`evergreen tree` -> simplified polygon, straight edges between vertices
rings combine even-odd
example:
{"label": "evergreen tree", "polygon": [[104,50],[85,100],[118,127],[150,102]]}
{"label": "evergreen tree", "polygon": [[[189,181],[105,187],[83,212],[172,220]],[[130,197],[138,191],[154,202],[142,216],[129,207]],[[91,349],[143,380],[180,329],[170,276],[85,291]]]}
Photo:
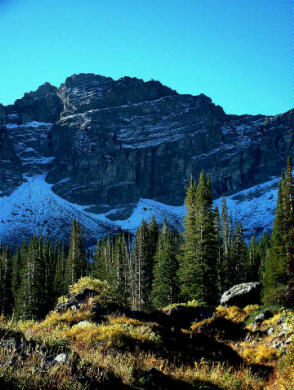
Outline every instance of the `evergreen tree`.
{"label": "evergreen tree", "polygon": [[115,283],[115,276],[114,253],[114,248],[112,240],[109,234],[105,239],[97,242],[97,248],[95,249],[92,267],[91,268],[91,273],[92,277],[98,278],[98,279],[107,281],[110,285],[114,287]]}
{"label": "evergreen tree", "polygon": [[214,305],[217,301],[219,296],[218,285],[218,272],[217,265],[218,249],[217,234],[214,223],[214,214],[212,208],[212,197],[209,182],[206,178],[203,171],[201,172],[197,189],[193,179],[191,178],[185,201],[187,212],[187,216],[185,219],[185,225],[183,249],[183,257],[180,262],[179,275],[181,287],[181,294],[184,299],[195,299],[203,303]]}
{"label": "evergreen tree", "polygon": [[15,253],[12,259],[12,277],[11,286],[13,298],[14,306],[16,305],[17,299],[17,295],[21,282],[21,278],[22,260],[22,256],[25,257],[22,250],[18,248]]}
{"label": "evergreen tree", "polygon": [[265,233],[263,233],[260,240],[258,244],[258,253],[260,257],[260,264],[258,272],[259,277],[258,281],[259,279],[263,285],[263,279],[265,271],[265,266],[266,258],[268,254],[268,251],[271,245],[271,239],[269,235]]}
{"label": "evergreen tree", "polygon": [[133,260],[132,263],[135,275],[133,282],[134,283],[133,290],[132,304],[133,308],[140,310],[147,308],[151,306],[151,297],[152,275],[152,269],[149,268],[150,264],[150,246],[148,230],[148,226],[145,220],[143,220],[140,226],[137,230],[136,235],[132,256]]}
{"label": "evergreen tree", "polygon": [[65,285],[67,288],[78,280],[82,277],[86,275],[86,272],[88,267],[87,260],[83,247],[83,240],[80,223],[74,219],[73,221],[71,238],[70,242],[70,246],[67,260],[65,274]]}
{"label": "evergreen tree", "polygon": [[249,282],[258,281],[259,279],[259,270],[261,263],[261,258],[259,248],[259,246],[256,240],[255,236],[252,236],[248,250],[246,266],[246,281]]}
{"label": "evergreen tree", "polygon": [[24,260],[23,267],[21,271],[21,284],[17,296],[16,315],[24,319],[36,319],[40,318],[45,314],[46,296],[44,292],[45,278],[45,271],[43,257],[40,248],[42,244],[41,238],[33,237],[28,248],[27,255]]}
{"label": "evergreen tree", "polygon": [[157,244],[159,236],[159,230],[157,222],[154,216],[153,215],[151,222],[148,227],[149,242],[150,250],[149,248],[150,256],[150,266],[152,269],[153,265],[153,260],[155,256],[156,252]]}
{"label": "evergreen tree", "polygon": [[0,313],[6,315],[11,314],[13,306],[12,282],[12,261],[9,248],[7,246],[6,249],[1,251],[0,258]]}
{"label": "evergreen tree", "polygon": [[66,256],[66,252],[64,243],[63,242],[61,248],[57,247],[55,253],[56,258],[57,256],[57,260],[54,275],[53,286],[54,296],[55,300],[59,297],[65,294],[66,294],[67,291],[65,283],[65,278]]}
{"label": "evergreen tree", "polygon": [[287,288],[285,299],[283,303],[287,308],[293,308],[294,304],[294,179],[292,173],[293,169],[290,156],[287,161],[287,165],[286,172],[283,189],[284,194],[283,203],[285,219],[284,231],[283,237],[285,244],[285,280]]}
{"label": "evergreen tree", "polygon": [[293,303],[293,297],[294,289],[293,284],[294,276],[293,263],[294,259],[293,248],[294,237],[293,226],[293,194],[294,186],[292,172],[291,160],[288,159],[287,164],[286,177],[283,172],[279,183],[278,196],[276,211],[273,230],[271,238],[271,244],[263,265],[263,300],[266,305],[278,305],[288,307],[292,307]]}
{"label": "evergreen tree", "polygon": [[127,244],[125,239],[124,234],[121,234],[116,236],[114,243],[114,273],[113,284],[114,292],[120,299],[122,301],[127,305],[129,301],[130,289],[130,284],[128,268],[129,266],[129,254]]}
{"label": "evergreen tree", "polygon": [[241,222],[237,222],[234,233],[232,241],[230,254],[229,271],[228,269],[230,287],[234,286],[233,285],[245,282],[246,278],[246,268],[247,248],[244,240],[243,233],[243,228]]}
{"label": "evergreen tree", "polygon": [[218,291],[221,292],[222,290],[222,282],[221,275],[223,264],[223,248],[221,232],[220,214],[219,213],[218,207],[215,207],[214,212],[214,228],[216,233],[217,247],[217,271],[218,269],[217,275]]}
{"label": "evergreen tree", "polygon": [[154,308],[158,308],[166,306],[177,301],[179,293],[178,279],[177,274],[178,269],[177,252],[177,237],[169,228],[165,220],[160,233],[155,258],[155,265],[153,271],[154,278],[152,288],[152,304]]}
{"label": "evergreen tree", "polygon": [[221,229],[220,233],[221,239],[221,259],[220,272],[221,292],[225,291],[231,287],[231,284],[229,272],[230,258],[232,241],[233,229],[232,217],[233,216],[229,215],[225,197],[222,201],[221,216]]}

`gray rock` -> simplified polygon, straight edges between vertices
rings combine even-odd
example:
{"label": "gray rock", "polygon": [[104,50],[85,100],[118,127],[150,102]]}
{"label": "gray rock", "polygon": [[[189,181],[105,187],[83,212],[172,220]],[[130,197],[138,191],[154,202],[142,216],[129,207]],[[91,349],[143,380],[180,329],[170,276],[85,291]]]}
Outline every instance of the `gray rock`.
{"label": "gray rock", "polygon": [[283,326],[285,324],[286,316],[282,315],[284,316],[282,316],[276,321],[276,325],[282,325]]}
{"label": "gray rock", "polygon": [[14,106],[17,113],[19,117],[23,123],[32,121],[49,122],[54,122],[58,120],[60,116],[63,106],[62,102],[57,94],[57,88],[53,86],[49,83],[43,83],[36,91],[27,93],[20,99],[16,100]]}
{"label": "gray rock", "polygon": [[292,343],[292,337],[291,337],[287,338],[287,340],[285,342],[285,344],[289,344]]}
{"label": "gray rock", "polygon": [[62,353],[58,355],[54,358],[54,362],[55,361],[58,363],[65,363],[67,360],[67,354],[63,353]]}
{"label": "gray rock", "polygon": [[268,329],[267,332],[268,335],[273,335],[274,334],[274,330],[272,327]]}
{"label": "gray rock", "polygon": [[91,325],[92,323],[88,321],[81,321],[77,324],[76,325],[76,326],[81,327],[86,327]]}
{"label": "gray rock", "polygon": [[285,331],[281,331],[277,336],[279,338],[285,337],[286,336],[286,332]]}
{"label": "gray rock", "polygon": [[257,304],[260,302],[260,298],[261,286],[259,282],[251,282],[249,283],[244,283],[234,286],[230,289],[223,293],[220,302],[221,306],[233,306],[244,307],[250,304]]}
{"label": "gray rock", "polygon": [[59,313],[63,313],[67,311],[68,309],[75,310],[79,310],[81,305],[81,304],[86,303],[89,298],[93,297],[98,295],[98,292],[94,290],[88,288],[84,288],[83,290],[74,295],[70,297],[69,298],[67,302],[57,304],[55,308],[55,310]]}
{"label": "gray rock", "polygon": [[271,310],[266,309],[266,310],[256,316],[254,320],[255,323],[260,323],[272,317],[274,315],[269,311]]}
{"label": "gray rock", "polygon": [[176,326],[185,328],[189,328],[194,321],[198,322],[212,317],[214,313],[213,309],[202,306],[192,307],[194,306],[183,306],[179,305],[164,312],[169,318],[172,324]]}

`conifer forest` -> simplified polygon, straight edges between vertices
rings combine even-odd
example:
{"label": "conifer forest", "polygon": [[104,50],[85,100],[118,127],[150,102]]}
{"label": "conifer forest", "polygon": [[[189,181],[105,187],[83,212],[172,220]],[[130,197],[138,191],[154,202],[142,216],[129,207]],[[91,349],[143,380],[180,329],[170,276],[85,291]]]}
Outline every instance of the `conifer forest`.
{"label": "conifer forest", "polygon": [[186,193],[185,203],[187,215],[184,221],[184,230],[180,232],[168,225],[166,221],[159,227],[154,217],[149,225],[143,220],[134,237],[124,231],[114,236],[108,236],[98,242],[94,252],[86,251],[83,245],[83,233],[78,222],[73,220],[71,238],[69,248],[63,242],[50,242],[46,237],[34,236],[13,252],[9,247],[0,247],[0,301],[2,314],[23,319],[42,319],[53,308],[59,297],[68,293],[69,286],[76,282],[82,277],[88,276],[107,282],[116,296],[128,307],[134,310],[157,309],[179,302],[193,300],[202,305],[216,306],[223,292],[240,283],[259,281],[263,285],[262,298],[265,305],[277,305],[289,308],[293,307],[294,285],[294,270],[293,181],[291,161],[288,159],[286,171],[282,173],[272,235],[263,234],[258,242],[253,235],[247,247],[243,237],[242,221],[233,221],[224,197],[221,210],[213,209],[213,202],[209,178],[202,171],[198,181],[191,177]]}

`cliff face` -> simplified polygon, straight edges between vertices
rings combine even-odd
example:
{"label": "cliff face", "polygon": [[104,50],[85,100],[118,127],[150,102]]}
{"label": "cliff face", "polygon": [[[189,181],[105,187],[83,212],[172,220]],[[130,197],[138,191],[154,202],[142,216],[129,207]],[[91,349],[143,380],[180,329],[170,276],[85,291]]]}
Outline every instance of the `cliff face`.
{"label": "cliff face", "polygon": [[180,95],[156,82],[145,83],[136,79],[124,78],[116,82],[109,78],[91,75],[77,75],[67,79],[57,92],[64,105],[60,120],[54,125],[51,135],[53,154],[55,158],[55,167],[48,175],[49,182],[56,183],[53,188],[56,193],[70,201],[86,204],[107,204],[111,206],[138,201],[139,198],[149,198],[170,204],[183,204],[184,188],[191,173],[196,177],[203,168],[210,176],[215,196],[236,192],[255,184],[263,182],[275,175],[279,175],[283,167],[292,142],[291,121],[293,112],[272,118],[246,115],[240,116],[226,115],[221,107],[215,106],[207,96]]}
{"label": "cliff face", "polygon": [[70,202],[91,206],[93,213],[117,209],[108,215],[110,219],[123,219],[129,216],[136,203],[142,197],[173,205],[183,205],[185,187],[191,174],[197,178],[201,170],[205,170],[210,176],[215,197],[235,193],[241,190],[270,180],[274,176],[279,176],[287,157],[293,150],[293,110],[273,117],[245,115],[226,115],[222,108],[213,104],[210,98],[204,96],[181,95],[155,81],[144,82],[135,78],[125,77],[117,81],[93,74],[72,75],[58,88],[46,83],[33,92],[27,93],[13,105],[5,107],[0,106],[0,120],[2,124],[0,136],[0,192],[8,195],[30,176],[43,173],[57,195]]}

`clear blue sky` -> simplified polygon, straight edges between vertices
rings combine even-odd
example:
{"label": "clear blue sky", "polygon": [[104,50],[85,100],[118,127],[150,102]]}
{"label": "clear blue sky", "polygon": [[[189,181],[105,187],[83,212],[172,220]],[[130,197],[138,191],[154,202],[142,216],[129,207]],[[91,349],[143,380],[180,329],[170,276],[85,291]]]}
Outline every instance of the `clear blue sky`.
{"label": "clear blue sky", "polygon": [[1,61],[0,84],[0,103],[8,104],[47,81],[57,86],[73,73],[88,72],[119,78],[125,75],[146,79],[156,79],[182,93],[200,94],[204,93],[212,98],[215,103],[223,106],[227,113],[278,114],[293,107],[293,0],[0,0],[0,45]]}

